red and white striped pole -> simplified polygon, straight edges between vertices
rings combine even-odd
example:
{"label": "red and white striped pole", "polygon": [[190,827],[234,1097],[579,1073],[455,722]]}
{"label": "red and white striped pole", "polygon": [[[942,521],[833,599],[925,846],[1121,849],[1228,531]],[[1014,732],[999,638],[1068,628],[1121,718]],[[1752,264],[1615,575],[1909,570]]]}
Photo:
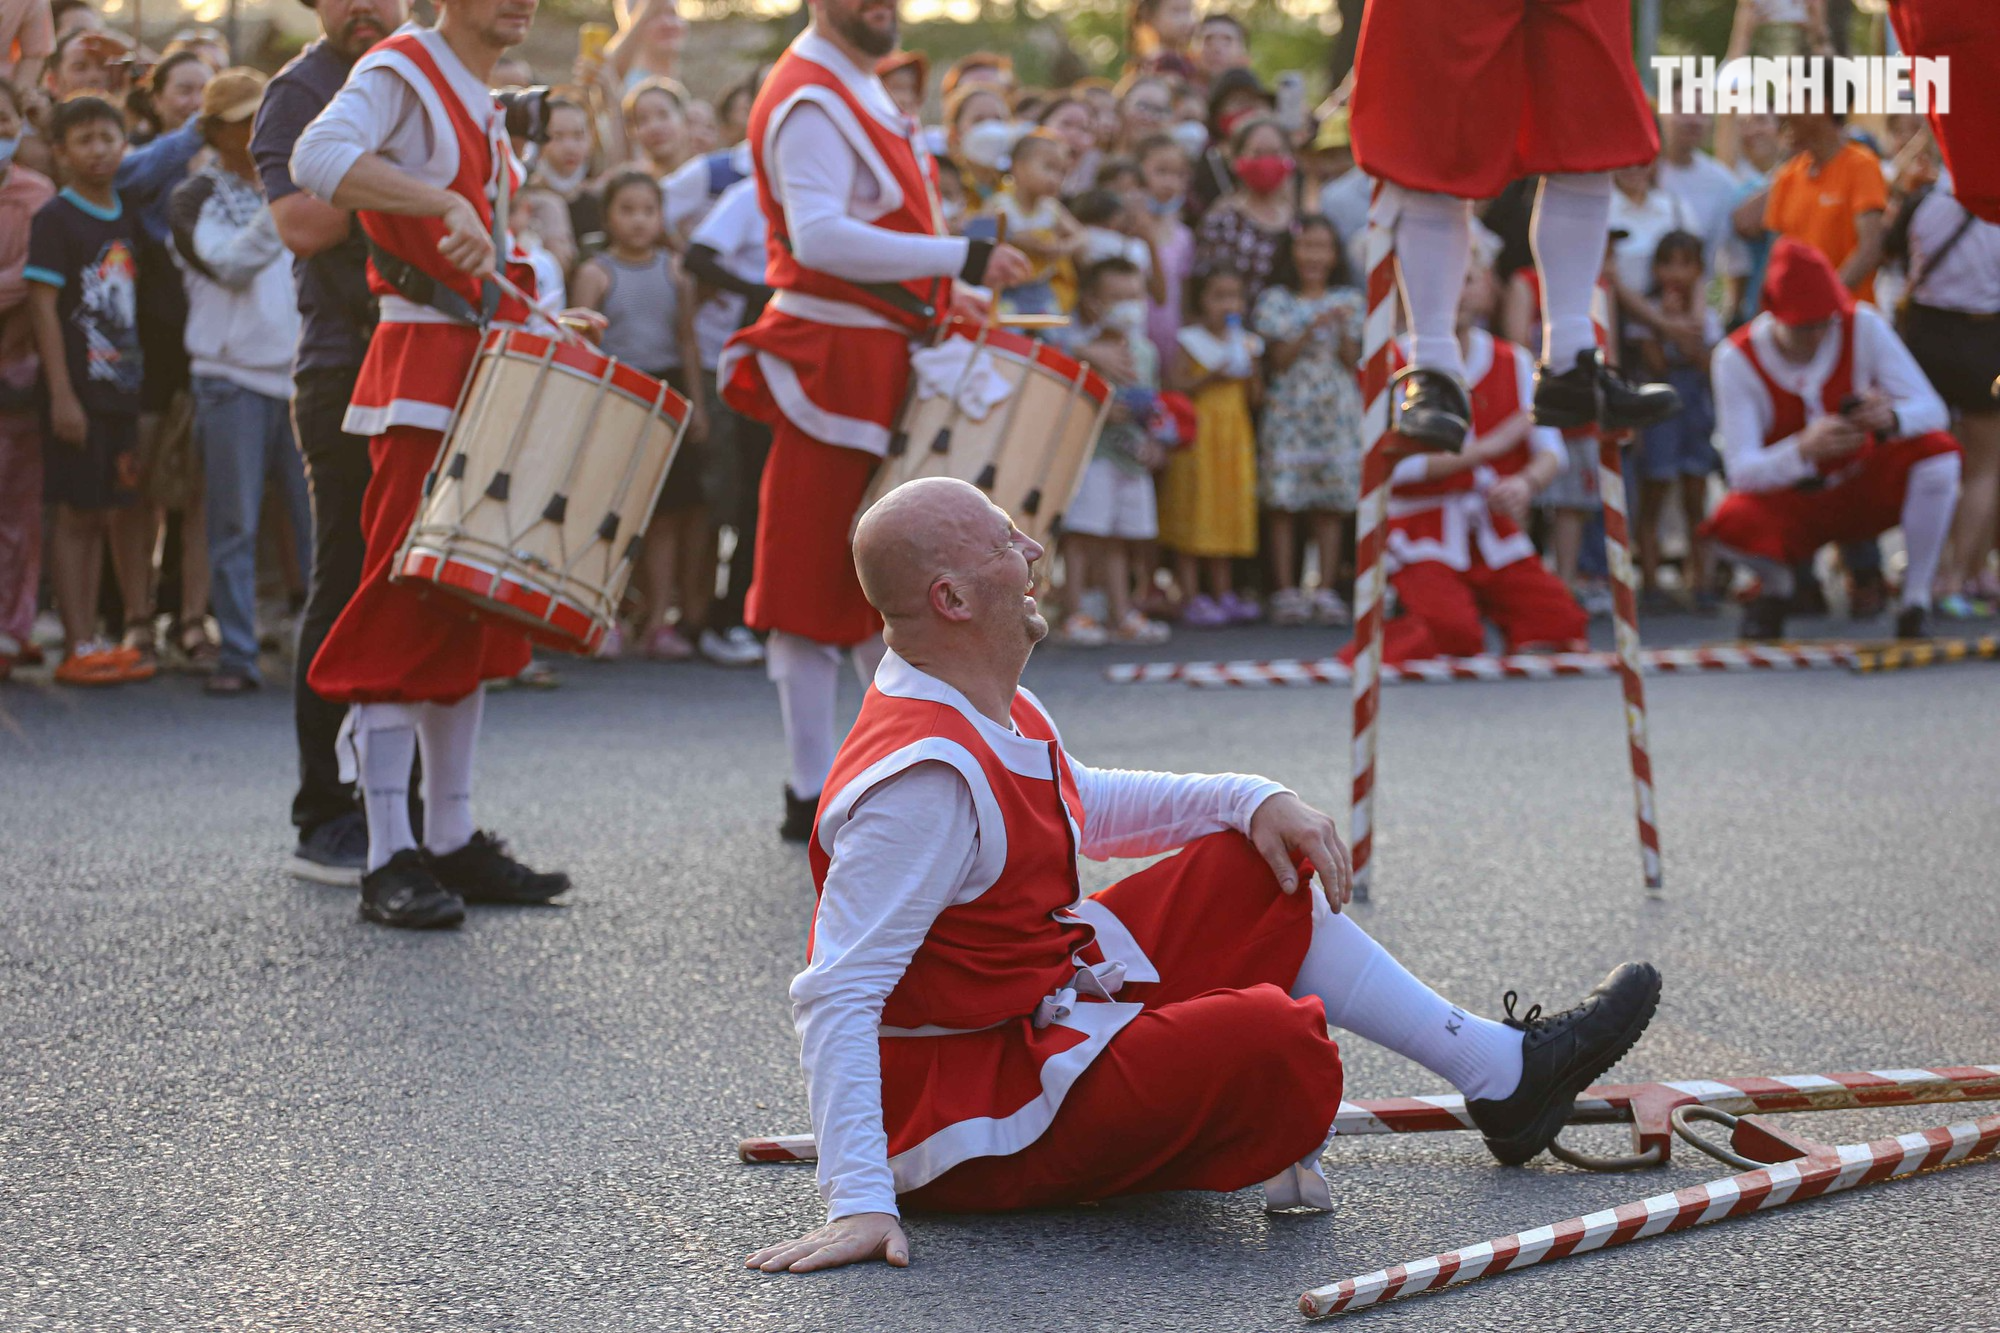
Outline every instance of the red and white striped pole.
{"label": "red and white striped pole", "polygon": [[1861,1144],[1844,1145],[1792,1161],[1750,1171],[1464,1248],[1402,1263],[1303,1293],[1298,1302],[1302,1314],[1316,1318],[1369,1307],[1394,1299],[1589,1252],[1911,1174],[1937,1166],[1989,1156],[2000,1148],[2000,1115]]}
{"label": "red and white striped pole", "polygon": [[1663,882],[1650,759],[1637,611],[1637,582],[1630,546],[1624,478],[1618,435],[1603,431],[1599,445],[1599,479],[1603,506],[1608,562],[1612,576],[1616,649],[1624,697],[1626,729],[1644,884],[1648,890],[1660,890]]}
{"label": "red and white striped pole", "polygon": [[1362,436],[1364,455],[1356,540],[1355,635],[1359,644],[1352,675],[1352,718],[1350,836],[1354,899],[1366,902],[1370,892],[1374,827],[1374,795],[1386,587],[1385,547],[1390,465],[1389,363],[1396,321],[1396,294],[1394,232],[1401,192],[1378,179],[1371,201],[1365,251],[1367,307],[1363,331],[1362,391],[1365,406]]}

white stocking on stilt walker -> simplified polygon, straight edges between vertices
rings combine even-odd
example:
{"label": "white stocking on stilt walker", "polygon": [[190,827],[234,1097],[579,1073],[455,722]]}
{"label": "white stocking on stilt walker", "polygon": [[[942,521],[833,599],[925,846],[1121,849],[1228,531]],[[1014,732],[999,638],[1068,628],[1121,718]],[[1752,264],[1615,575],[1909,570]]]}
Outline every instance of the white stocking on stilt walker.
{"label": "white stocking on stilt walker", "polygon": [[1354,899],[1367,901],[1372,879],[1373,806],[1386,580],[1384,557],[1389,486],[1389,361],[1396,311],[1395,228],[1401,190],[1377,181],[1371,203],[1366,245],[1367,308],[1363,336],[1364,457],[1361,496],[1358,508],[1355,604],[1356,637],[1360,645],[1352,676],[1352,789],[1349,826]]}

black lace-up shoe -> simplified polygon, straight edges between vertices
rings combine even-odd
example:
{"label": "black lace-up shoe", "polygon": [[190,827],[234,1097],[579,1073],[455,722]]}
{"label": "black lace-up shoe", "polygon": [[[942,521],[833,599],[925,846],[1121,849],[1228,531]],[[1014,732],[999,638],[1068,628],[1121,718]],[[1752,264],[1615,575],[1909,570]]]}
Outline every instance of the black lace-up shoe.
{"label": "black lace-up shoe", "polygon": [[1916,605],[1905,606],[1899,613],[1896,622],[1896,636],[1898,640],[1924,640],[1929,638],[1929,608]]}
{"label": "black lace-up shoe", "polygon": [[1412,367],[1399,372],[1391,381],[1390,390],[1395,406],[1393,430],[1417,450],[1459,453],[1470,428],[1471,406],[1466,387],[1449,373],[1432,369]]}
{"label": "black lace-up shoe", "polygon": [[1519,1017],[1515,1016],[1516,992],[1506,993],[1507,1025],[1523,1032],[1523,1073],[1517,1089],[1506,1098],[1468,1100],[1467,1109],[1494,1157],[1507,1166],[1524,1163],[1548,1147],[1567,1122],[1577,1095],[1589,1086],[1634,1045],[1656,1010],[1661,990],[1660,973],[1649,963],[1626,963],[1613,970],[1576,1008],[1546,1017],[1538,1004]]}
{"label": "black lace-up shoe", "polygon": [[440,882],[470,903],[535,905],[547,903],[572,887],[568,876],[560,872],[536,872],[507,855],[505,843],[485,831],[479,831],[462,847],[444,856],[431,855],[429,864]]}
{"label": "black lace-up shoe", "polygon": [[784,790],[785,815],[778,831],[783,841],[803,843],[810,841],[818,810],[819,796],[804,798],[796,796],[787,784]]}
{"label": "black lace-up shoe", "polygon": [[416,848],[397,852],[385,865],[362,876],[360,914],[364,920],[400,929],[430,929],[454,927],[461,923],[466,912],[461,897],[439,882],[423,852]]}
{"label": "black lace-up shoe", "polygon": [[1547,364],[1538,364],[1535,377],[1534,416],[1536,424],[1563,430],[1594,425],[1609,430],[1636,429],[1666,421],[1681,409],[1681,398],[1671,386],[1658,383],[1632,384],[1603,364],[1594,350],[1580,354],[1571,368],[1557,375]]}
{"label": "black lace-up shoe", "polygon": [[1739,638],[1748,641],[1775,641],[1783,638],[1785,621],[1790,605],[1789,599],[1775,596],[1758,596],[1744,610],[1739,629]]}

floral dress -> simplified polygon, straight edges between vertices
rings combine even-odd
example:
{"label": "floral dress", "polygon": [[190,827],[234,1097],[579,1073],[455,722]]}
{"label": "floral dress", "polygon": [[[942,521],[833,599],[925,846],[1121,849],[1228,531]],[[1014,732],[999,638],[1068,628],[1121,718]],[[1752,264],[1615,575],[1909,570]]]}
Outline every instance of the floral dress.
{"label": "floral dress", "polygon": [[1285,233],[1284,229],[1267,229],[1236,207],[1218,203],[1204,215],[1195,234],[1195,272],[1223,270],[1237,273],[1242,278],[1246,309],[1252,309],[1271,277]]}
{"label": "floral dress", "polygon": [[1355,373],[1339,358],[1342,339],[1359,337],[1364,305],[1359,290],[1336,287],[1311,300],[1282,286],[1266,288],[1254,306],[1253,327],[1267,342],[1298,340],[1325,309],[1337,311],[1333,325],[1312,332],[1289,367],[1269,380],[1258,441],[1260,496],[1266,506],[1283,512],[1354,511],[1358,503],[1363,405]]}

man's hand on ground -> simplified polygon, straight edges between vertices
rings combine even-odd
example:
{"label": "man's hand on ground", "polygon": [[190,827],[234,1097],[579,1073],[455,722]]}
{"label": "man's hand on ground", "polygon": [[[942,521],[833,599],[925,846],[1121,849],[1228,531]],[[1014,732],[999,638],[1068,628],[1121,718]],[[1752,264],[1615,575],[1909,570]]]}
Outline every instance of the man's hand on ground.
{"label": "man's hand on ground", "polygon": [[1352,874],[1348,849],[1339,836],[1333,820],[1288,792],[1280,792],[1266,799],[1253,814],[1249,830],[1250,839],[1270,867],[1284,893],[1292,893],[1299,887],[1294,862],[1301,854],[1318,874],[1329,905],[1338,913],[1351,898]]}
{"label": "man's hand on ground", "polygon": [[894,1267],[909,1266],[909,1243],[896,1216],[884,1213],[861,1213],[839,1218],[798,1239],[761,1249],[748,1258],[745,1266],[768,1272],[786,1271],[803,1273],[881,1258]]}

